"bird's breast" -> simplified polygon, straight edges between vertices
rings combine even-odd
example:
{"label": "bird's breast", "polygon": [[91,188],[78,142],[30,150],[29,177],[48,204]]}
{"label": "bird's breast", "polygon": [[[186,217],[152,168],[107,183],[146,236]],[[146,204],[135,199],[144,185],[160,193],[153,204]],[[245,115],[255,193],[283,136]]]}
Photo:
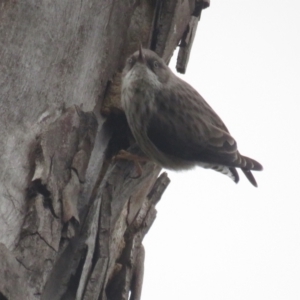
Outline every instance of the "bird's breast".
{"label": "bird's breast", "polygon": [[136,119],[138,116],[138,114],[148,113],[156,109],[155,102],[155,97],[157,89],[157,83],[153,84],[153,76],[148,74],[148,70],[138,70],[133,69],[126,74],[123,78],[122,83],[122,93],[121,102],[127,116],[128,118],[128,114],[136,114]]}

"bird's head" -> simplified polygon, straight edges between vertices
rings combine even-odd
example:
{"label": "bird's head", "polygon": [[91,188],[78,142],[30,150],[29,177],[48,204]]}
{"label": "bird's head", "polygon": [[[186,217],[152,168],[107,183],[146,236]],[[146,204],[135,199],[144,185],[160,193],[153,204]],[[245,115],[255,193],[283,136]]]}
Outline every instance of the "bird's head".
{"label": "bird's head", "polygon": [[172,73],[171,71],[162,58],[161,58],[154,52],[148,49],[144,49],[140,46],[139,50],[134,53],[127,59],[126,64],[123,71],[123,76],[125,76],[132,71],[138,73],[142,76],[146,76],[153,77],[161,83],[166,83]]}

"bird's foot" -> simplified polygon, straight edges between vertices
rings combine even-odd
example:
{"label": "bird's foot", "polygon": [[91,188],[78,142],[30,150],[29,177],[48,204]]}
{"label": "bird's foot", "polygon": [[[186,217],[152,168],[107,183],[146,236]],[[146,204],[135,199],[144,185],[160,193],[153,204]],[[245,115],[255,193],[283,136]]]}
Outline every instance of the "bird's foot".
{"label": "bird's foot", "polygon": [[135,165],[136,172],[138,175],[131,178],[135,179],[139,178],[142,174],[142,169],[140,163],[149,161],[149,159],[148,158],[133,154],[129,152],[124,150],[120,150],[119,153],[112,158],[113,161],[120,160],[126,160],[133,161]]}

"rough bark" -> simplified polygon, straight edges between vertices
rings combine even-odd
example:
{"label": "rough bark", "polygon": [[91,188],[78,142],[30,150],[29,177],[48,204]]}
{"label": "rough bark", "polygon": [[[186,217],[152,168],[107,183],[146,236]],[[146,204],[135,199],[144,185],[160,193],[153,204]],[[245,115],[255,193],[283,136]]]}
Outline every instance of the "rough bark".
{"label": "rough bark", "polygon": [[[207,5],[207,1],[182,0],[178,1],[99,0],[37,0],[25,1],[1,0],[0,5],[0,160],[0,299],[127,299],[138,300],[141,296],[145,251],[142,245],[143,238],[151,226],[156,216],[155,206],[169,183],[166,173],[159,174],[162,169],[150,162],[142,165],[143,173],[138,179],[133,162],[112,160],[113,155],[123,148],[139,154],[139,149],[133,145],[125,118],[120,109],[120,74],[126,57],[137,49],[139,43],[154,50],[168,61],[183,36],[188,36],[189,24],[195,16],[199,19],[198,11]],[[181,46],[189,51],[192,38]]]}

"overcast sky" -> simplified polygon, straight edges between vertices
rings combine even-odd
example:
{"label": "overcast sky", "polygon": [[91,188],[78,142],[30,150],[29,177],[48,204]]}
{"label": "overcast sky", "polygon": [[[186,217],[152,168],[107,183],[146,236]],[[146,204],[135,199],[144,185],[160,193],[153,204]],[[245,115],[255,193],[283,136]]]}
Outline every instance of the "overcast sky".
{"label": "overcast sky", "polygon": [[198,168],[192,171],[179,173],[168,172],[172,181],[157,207],[158,216],[144,242],[146,253],[145,273],[142,300],[177,300],[187,299],[220,300],[227,299],[234,300],[265,299],[300,300],[300,141],[300,1],[286,1],[212,0],[211,7],[203,11],[186,74],[181,77],[195,87],[220,116],[237,142],[240,152],[257,160],[264,166],[264,172],[254,172],[259,188],[254,188],[240,171],[240,182],[236,185],[227,177],[216,172]]}

